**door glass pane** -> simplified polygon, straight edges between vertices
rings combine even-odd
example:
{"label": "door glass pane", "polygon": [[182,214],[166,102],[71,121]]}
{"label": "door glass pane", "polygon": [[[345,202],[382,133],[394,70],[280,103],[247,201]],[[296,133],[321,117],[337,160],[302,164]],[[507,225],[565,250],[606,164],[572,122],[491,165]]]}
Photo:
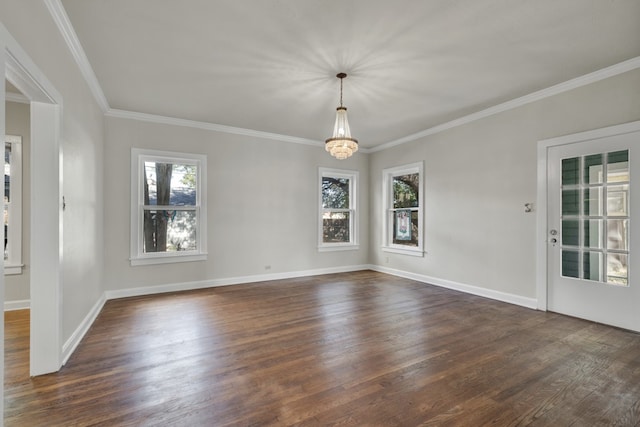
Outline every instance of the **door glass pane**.
{"label": "door glass pane", "polygon": [[579,215],[579,190],[575,189],[576,190],[562,190],[562,215]]}
{"label": "door glass pane", "polygon": [[579,220],[562,220],[562,246],[579,246]]}
{"label": "door glass pane", "polygon": [[629,186],[627,183],[622,185],[617,185],[609,186],[607,190],[607,212],[608,216],[628,216],[628,202]]}
{"label": "door glass pane", "polygon": [[628,220],[624,219],[625,220],[619,219],[621,220],[607,220],[607,249],[614,250],[629,251],[628,238]]}
{"label": "door glass pane", "polygon": [[604,167],[602,154],[597,154],[584,157],[584,167],[583,184],[594,184],[603,183],[604,178],[603,175]]}
{"label": "door glass pane", "polygon": [[628,154],[628,150],[621,151],[608,153],[607,180],[609,182],[614,182],[629,181],[629,171]]}
{"label": "door glass pane", "polygon": [[599,252],[588,251],[583,253],[583,278],[587,280],[599,281],[603,281],[603,253]]}
{"label": "door glass pane", "polygon": [[604,233],[603,220],[585,220],[584,222],[583,239],[584,237],[583,246],[586,248],[599,249],[603,248]]}
{"label": "door glass pane", "polygon": [[596,187],[592,188],[584,189],[584,216],[601,216],[604,214],[603,209],[603,196],[602,198],[603,191],[603,187]]}
{"label": "door glass pane", "polygon": [[628,255],[624,254],[615,254],[609,253],[607,256],[607,283],[622,285],[627,286],[628,284]]}
{"label": "door glass pane", "polygon": [[569,277],[579,278],[579,253],[576,251],[562,250],[562,276]]}
{"label": "door glass pane", "polygon": [[562,159],[562,185],[577,185],[579,182],[579,158]]}
{"label": "door glass pane", "polygon": [[323,212],[323,242],[328,243],[350,243],[350,212]]}

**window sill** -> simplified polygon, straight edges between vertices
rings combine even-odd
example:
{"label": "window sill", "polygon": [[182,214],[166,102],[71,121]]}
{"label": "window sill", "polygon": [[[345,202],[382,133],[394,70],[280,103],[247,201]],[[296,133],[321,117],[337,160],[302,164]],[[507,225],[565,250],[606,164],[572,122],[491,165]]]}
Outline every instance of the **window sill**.
{"label": "window sill", "polygon": [[418,257],[423,257],[425,253],[426,252],[418,248],[412,249],[395,247],[383,246],[381,251],[387,252],[401,254]]}
{"label": "window sill", "polygon": [[353,250],[357,250],[359,249],[359,245],[349,244],[347,245],[326,245],[318,246],[318,251],[321,252],[344,251]]}
{"label": "window sill", "polygon": [[22,274],[22,270],[24,266],[23,264],[15,265],[11,265],[5,264],[4,269],[4,275],[17,275]]}
{"label": "window sill", "polygon": [[199,254],[185,255],[169,255],[151,256],[134,258],[130,258],[131,266],[153,265],[160,264],[167,264],[184,262],[205,261],[207,258],[207,253],[197,253]]}

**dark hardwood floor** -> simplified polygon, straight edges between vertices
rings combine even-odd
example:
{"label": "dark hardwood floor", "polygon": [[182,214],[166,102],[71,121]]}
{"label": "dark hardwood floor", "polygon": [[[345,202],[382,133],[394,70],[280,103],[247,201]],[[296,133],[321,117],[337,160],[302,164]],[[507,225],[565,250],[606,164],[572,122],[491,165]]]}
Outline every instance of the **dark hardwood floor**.
{"label": "dark hardwood floor", "polygon": [[28,379],[28,317],[18,312],[6,313],[6,336],[5,426],[19,426],[455,426],[640,426],[640,334],[555,314],[544,313],[370,271],[363,271],[109,301],[74,354],[59,373]]}

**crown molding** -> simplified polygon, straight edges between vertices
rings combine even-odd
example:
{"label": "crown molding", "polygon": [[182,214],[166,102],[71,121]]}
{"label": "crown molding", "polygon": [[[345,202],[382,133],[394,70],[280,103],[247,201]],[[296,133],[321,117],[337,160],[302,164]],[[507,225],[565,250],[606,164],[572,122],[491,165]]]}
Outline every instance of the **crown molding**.
{"label": "crown molding", "polygon": [[375,152],[387,149],[460,126],[506,111],[513,109],[559,94],[584,86],[640,68],[640,57],[636,57],[596,71],[564,82],[532,93],[453,120],[372,148],[368,151]]}
{"label": "crown molding", "polygon": [[64,39],[95,99],[103,112],[107,112],[110,108],[106,97],[102,89],[78,38],[76,33],[60,0],[43,0]]}
{"label": "crown molding", "polygon": [[[115,109],[111,109],[65,10],[60,0],[44,0],[69,49],[95,98],[105,115],[149,122],[169,124],[274,140],[314,146],[324,146],[324,142],[315,140],[248,129],[156,115]],[[364,148],[360,147],[359,152],[367,154],[381,151],[431,135],[435,134],[513,109],[630,71],[640,67],[640,56],[639,56],[538,91],[432,127],[416,133],[370,148]]]}
{"label": "crown molding", "polygon": [[226,133],[280,141],[300,144],[314,146],[324,146],[324,142],[315,140],[291,136],[248,129],[217,124],[190,120],[171,117],[116,109],[110,109],[104,114],[109,117],[121,118],[147,122],[171,125],[187,127]]}

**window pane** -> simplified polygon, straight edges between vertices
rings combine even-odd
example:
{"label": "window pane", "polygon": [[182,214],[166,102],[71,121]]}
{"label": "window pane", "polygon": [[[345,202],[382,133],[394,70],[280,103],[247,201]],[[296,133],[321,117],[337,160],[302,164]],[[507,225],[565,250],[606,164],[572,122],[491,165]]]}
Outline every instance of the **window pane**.
{"label": "window pane", "polygon": [[11,143],[5,143],[5,153],[4,176],[5,185],[4,200],[7,204],[10,200],[10,185],[11,163]]}
{"label": "window pane", "polygon": [[325,212],[323,215],[323,243],[350,243],[350,212]]}
{"label": "window pane", "polygon": [[8,206],[6,203],[4,206],[4,231],[5,235],[4,240],[4,259],[6,260],[8,257],[7,247],[8,241],[8,231],[9,213]]}
{"label": "window pane", "polygon": [[628,150],[621,151],[608,153],[607,180],[608,182],[612,182],[629,181]]}
{"label": "window pane", "polygon": [[566,277],[570,277],[579,278],[579,253],[576,251],[562,250],[562,276]]}
{"label": "window pane", "polygon": [[603,183],[603,154],[597,154],[584,157],[584,172],[583,179],[584,184],[592,184]]}
{"label": "window pane", "polygon": [[562,215],[579,215],[579,190],[562,190]]}
{"label": "window pane", "polygon": [[583,278],[587,280],[599,281],[603,281],[603,253],[599,252],[585,252],[583,255]]}
{"label": "window pane", "polygon": [[419,233],[418,224],[418,210],[413,210],[402,210],[392,211],[393,219],[393,243],[396,244],[410,246],[418,246],[418,237]]}
{"label": "window pane", "polygon": [[624,254],[613,254],[609,253],[607,256],[607,282],[613,284],[623,285],[628,286],[628,255]]}
{"label": "window pane", "polygon": [[562,160],[562,185],[575,185],[579,184],[579,158],[575,158],[565,159]]}
{"label": "window pane", "polygon": [[629,185],[627,184],[621,185],[609,186],[607,190],[607,214],[610,216],[628,216],[628,203]]}
{"label": "window pane", "polygon": [[628,220],[607,220],[607,249],[629,251],[628,236]]}
{"label": "window pane", "polygon": [[583,246],[587,248],[602,249],[603,247],[604,233],[603,220],[585,220],[583,234],[584,232],[584,242]]}
{"label": "window pane", "polygon": [[603,209],[604,204],[603,201],[603,191],[602,187],[598,187],[594,188],[584,189],[584,215],[589,216],[601,216],[604,214]]}
{"label": "window pane", "polygon": [[410,174],[393,177],[393,197],[394,201],[393,208],[400,208],[419,207],[419,173],[413,173],[415,174]]}
{"label": "window pane", "polygon": [[326,209],[349,209],[350,196],[349,191],[349,178],[322,177],[322,207]]}
{"label": "window pane", "polygon": [[144,252],[165,252],[188,251],[197,250],[196,241],[196,214],[195,210],[144,210]]}
{"label": "window pane", "polygon": [[196,184],[197,168],[195,165],[152,162],[145,162],[143,183],[144,185],[143,205],[161,205],[192,206],[196,206]]}

